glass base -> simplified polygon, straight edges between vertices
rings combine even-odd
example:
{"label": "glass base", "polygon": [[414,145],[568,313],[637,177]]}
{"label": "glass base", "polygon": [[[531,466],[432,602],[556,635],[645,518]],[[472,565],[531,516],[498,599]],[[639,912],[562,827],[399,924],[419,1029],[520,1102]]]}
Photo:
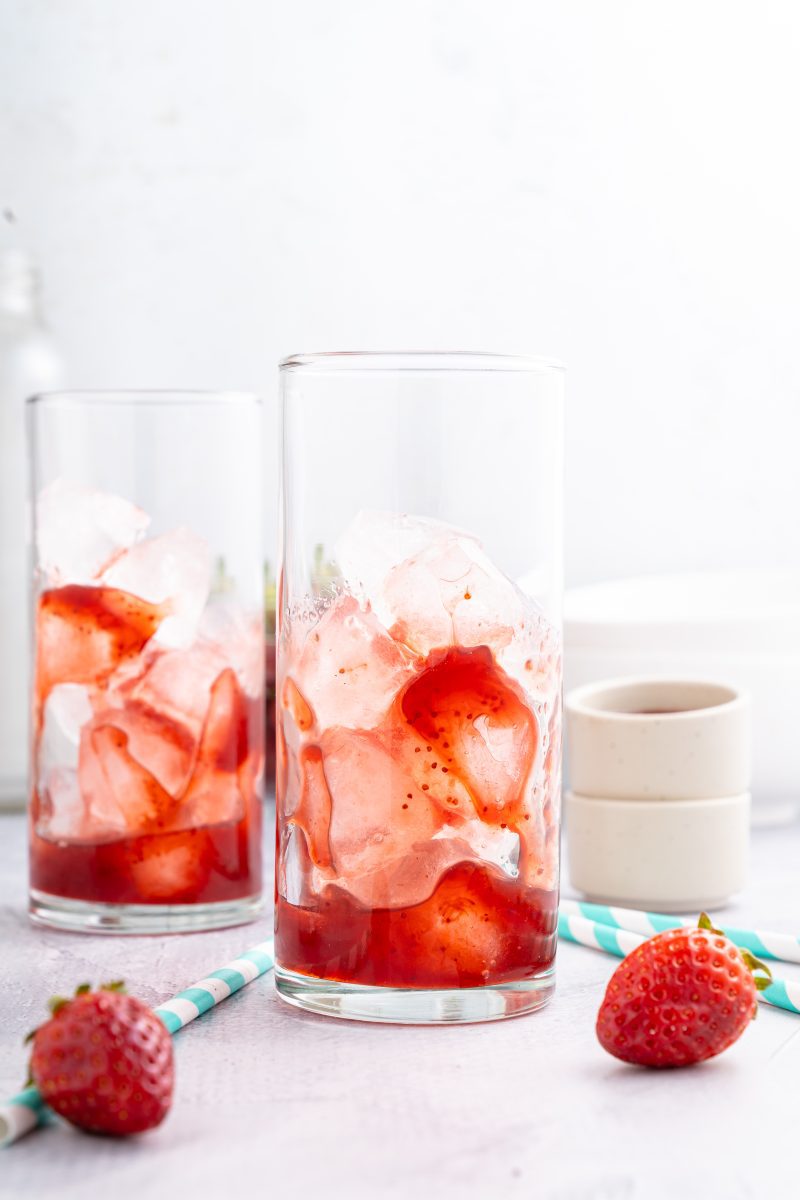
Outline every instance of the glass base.
{"label": "glass base", "polygon": [[155,934],[197,932],[245,924],[257,918],[263,906],[262,895],[209,904],[152,905],[92,903],[51,895],[31,888],[29,903],[29,916],[34,924],[60,930],[98,934]]}
{"label": "glass base", "polygon": [[359,1021],[402,1024],[446,1024],[484,1022],[519,1016],[540,1009],[549,1002],[555,989],[555,973],[553,967],[531,979],[483,987],[459,989],[412,989],[366,986],[324,980],[290,971],[276,965],[275,980],[278,995],[289,1004],[315,1014]]}

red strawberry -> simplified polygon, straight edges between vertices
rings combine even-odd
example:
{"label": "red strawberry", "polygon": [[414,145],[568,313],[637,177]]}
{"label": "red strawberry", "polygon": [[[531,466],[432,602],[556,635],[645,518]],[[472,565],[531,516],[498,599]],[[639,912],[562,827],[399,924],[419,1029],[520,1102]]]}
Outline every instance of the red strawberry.
{"label": "red strawberry", "polygon": [[159,1124],[170,1108],[174,1078],[172,1042],[164,1025],[148,1006],[138,999],[122,993],[122,984],[108,984],[96,992],[89,991],[89,985],[82,985],[72,1000],[57,999],[51,1003],[52,1018],[34,1033],[30,1074],[47,1104],[68,1121],[92,1132],[121,1135],[143,1132]]}
{"label": "red strawberry", "polygon": [[[703,914],[697,927],[667,931],[650,938],[625,958],[612,975],[598,1014],[596,1030],[599,1041],[609,1053],[626,1062],[653,1067],[674,1067],[696,1063],[717,1055],[736,1042],[757,1013],[757,992],[770,984],[770,973],[767,967],[712,927],[709,918]],[[765,974],[754,977],[754,970]]]}

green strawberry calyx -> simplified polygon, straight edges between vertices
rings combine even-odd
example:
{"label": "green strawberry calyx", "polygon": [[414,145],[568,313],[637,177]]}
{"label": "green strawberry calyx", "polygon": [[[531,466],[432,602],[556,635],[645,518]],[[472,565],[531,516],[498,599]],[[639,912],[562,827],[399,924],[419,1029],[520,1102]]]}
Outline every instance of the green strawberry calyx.
{"label": "green strawberry calyx", "polygon": [[[772,973],[770,968],[753,954],[749,949],[738,946],[739,951],[746,965],[751,972],[757,991],[765,991],[772,983]],[[728,936],[723,931],[714,926],[708,914],[704,912],[700,915],[698,923],[699,928],[724,937]]]}

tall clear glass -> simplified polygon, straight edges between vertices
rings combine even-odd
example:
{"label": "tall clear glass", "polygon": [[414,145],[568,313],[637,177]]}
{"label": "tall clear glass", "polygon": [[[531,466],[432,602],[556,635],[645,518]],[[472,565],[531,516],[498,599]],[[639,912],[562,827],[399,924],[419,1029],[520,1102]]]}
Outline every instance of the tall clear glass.
{"label": "tall clear glass", "polygon": [[291,357],[282,363],[283,462],[282,563],[278,603],[278,721],[276,911],[277,989],[284,999],[304,1009],[350,1018],[394,1022],[451,1022],[495,1019],[538,1009],[553,993],[557,914],[560,800],[562,371],[536,360],[492,355],[341,353]]}
{"label": "tall clear glass", "polygon": [[261,829],[264,723],[261,408],[256,398],[234,393],[46,393],[28,402],[34,513],[34,648],[30,816],[30,911],[35,922],[64,929],[138,933],[204,929],[240,923],[253,917],[261,903]]}

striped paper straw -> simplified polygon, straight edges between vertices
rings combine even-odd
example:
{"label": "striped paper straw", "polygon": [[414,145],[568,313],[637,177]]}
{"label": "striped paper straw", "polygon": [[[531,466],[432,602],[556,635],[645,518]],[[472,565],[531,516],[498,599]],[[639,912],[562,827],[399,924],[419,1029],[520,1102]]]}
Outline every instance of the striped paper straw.
{"label": "striped paper straw", "polygon": [[[154,1009],[171,1035],[272,968],[274,964],[274,941],[270,939],[253,947],[231,962],[215,971]],[[28,1087],[0,1106],[0,1147],[10,1144],[53,1117],[35,1087]]]}
{"label": "striped paper straw", "polygon": [[[655,933],[696,924],[691,918],[682,918],[621,907],[600,905],[570,900],[561,900],[560,909],[569,915],[580,915],[610,926],[650,936]],[[740,948],[748,949],[758,958],[796,963],[800,963],[800,937],[790,934],[750,930],[726,925],[718,925],[723,933]]]}
{"label": "striped paper straw", "polygon": [[36,1127],[47,1122],[50,1117],[50,1111],[45,1105],[37,1089],[31,1085],[0,1105],[0,1146],[4,1146],[19,1139]]}
{"label": "striped paper straw", "polygon": [[153,1010],[162,1021],[171,1035],[205,1012],[271,969],[274,964],[274,941],[270,939],[255,946],[236,959],[202,979]]}
{"label": "striped paper straw", "polygon": [[[622,958],[645,942],[652,933],[647,936],[600,923],[581,915],[571,915],[561,908],[558,913],[558,936],[563,940],[598,949]],[[774,1006],[796,1013],[800,1013],[800,983],[773,978],[772,983],[763,991],[758,991],[758,999]]]}

